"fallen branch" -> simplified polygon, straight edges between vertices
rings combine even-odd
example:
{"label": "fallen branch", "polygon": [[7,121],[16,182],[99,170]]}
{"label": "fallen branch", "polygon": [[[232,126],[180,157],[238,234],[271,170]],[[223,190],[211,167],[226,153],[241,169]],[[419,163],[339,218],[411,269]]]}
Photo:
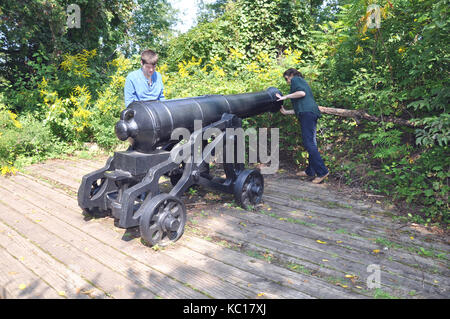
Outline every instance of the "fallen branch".
{"label": "fallen branch", "polygon": [[414,123],[408,120],[403,119],[394,117],[388,117],[390,116],[380,118],[369,114],[363,110],[352,110],[346,109],[334,108],[319,106],[320,112],[327,114],[334,115],[342,117],[349,117],[353,118],[357,120],[363,119],[376,122],[391,122],[397,124],[416,128],[421,126]]}

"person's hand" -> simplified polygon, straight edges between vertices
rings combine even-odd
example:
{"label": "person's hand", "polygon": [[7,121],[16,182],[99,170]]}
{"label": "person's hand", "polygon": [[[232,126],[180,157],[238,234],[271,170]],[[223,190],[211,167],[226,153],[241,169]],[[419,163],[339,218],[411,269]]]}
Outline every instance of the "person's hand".
{"label": "person's hand", "polygon": [[280,94],[276,93],[276,97],[279,99],[276,101],[281,101],[286,100],[286,96],[281,96]]}
{"label": "person's hand", "polygon": [[288,113],[286,109],[285,111],[283,104],[280,109],[280,112],[285,115],[286,115],[290,114]]}

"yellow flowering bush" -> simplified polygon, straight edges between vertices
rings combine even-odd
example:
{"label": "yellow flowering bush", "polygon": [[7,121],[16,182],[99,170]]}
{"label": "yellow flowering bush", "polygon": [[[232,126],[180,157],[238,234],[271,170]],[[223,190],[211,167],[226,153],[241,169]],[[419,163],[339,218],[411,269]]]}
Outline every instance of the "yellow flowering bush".
{"label": "yellow flowering bush", "polygon": [[86,86],[76,86],[73,91],[70,97],[70,100],[76,108],[73,112],[72,123],[76,132],[80,133],[86,128],[90,127],[89,118],[93,112],[88,110],[90,101],[91,99],[91,95],[89,91]]}
{"label": "yellow flowering bush", "polygon": [[97,55],[97,51],[98,50],[94,49],[90,51],[84,49],[82,52],[75,55],[71,55],[65,54],[63,58],[63,62],[60,65],[63,70],[67,72],[72,72],[76,75],[85,78],[90,77],[91,73],[89,70],[88,64],[89,60]]}
{"label": "yellow flowering bush", "polygon": [[41,125],[39,121],[32,116],[19,117],[17,114],[6,109],[4,105],[0,104],[0,174],[5,176],[17,173],[16,164],[17,159],[29,156],[34,156],[37,158],[48,152],[51,147],[51,141],[50,132]]}

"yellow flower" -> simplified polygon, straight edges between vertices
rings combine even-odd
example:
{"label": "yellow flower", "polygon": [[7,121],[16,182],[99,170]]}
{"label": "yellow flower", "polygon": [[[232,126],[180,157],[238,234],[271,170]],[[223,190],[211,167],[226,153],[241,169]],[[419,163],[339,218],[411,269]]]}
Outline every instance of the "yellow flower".
{"label": "yellow flower", "polygon": [[96,49],[89,51],[84,49],[82,52],[72,56],[72,55],[65,54],[63,57],[63,61],[60,65],[62,69],[68,72],[71,71],[75,74],[80,76],[80,75],[84,78],[89,77],[91,73],[87,70],[88,68],[88,60],[93,58],[97,54]]}
{"label": "yellow flower", "polygon": [[362,53],[363,52],[363,48],[362,47],[358,45],[356,51],[354,52],[358,53]]}
{"label": "yellow flower", "polygon": [[22,124],[16,119],[17,117],[17,115],[8,110],[7,113],[8,111],[9,116],[15,127],[20,128],[22,128]]}
{"label": "yellow flower", "polygon": [[244,54],[243,54],[239,51],[233,48],[230,48],[230,55],[233,60],[240,59],[242,59],[244,56]]}

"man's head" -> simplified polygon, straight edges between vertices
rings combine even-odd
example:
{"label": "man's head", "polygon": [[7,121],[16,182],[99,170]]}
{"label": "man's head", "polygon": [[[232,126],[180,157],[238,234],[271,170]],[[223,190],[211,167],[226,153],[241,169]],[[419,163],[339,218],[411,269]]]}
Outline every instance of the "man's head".
{"label": "man's head", "polygon": [[144,74],[147,77],[149,77],[154,73],[158,59],[158,54],[155,52],[151,50],[146,50],[141,53],[141,63]]}
{"label": "man's head", "polygon": [[284,77],[288,84],[290,84],[291,80],[294,76],[298,76],[303,78],[303,76],[298,70],[294,68],[290,68],[283,73],[283,77]]}

